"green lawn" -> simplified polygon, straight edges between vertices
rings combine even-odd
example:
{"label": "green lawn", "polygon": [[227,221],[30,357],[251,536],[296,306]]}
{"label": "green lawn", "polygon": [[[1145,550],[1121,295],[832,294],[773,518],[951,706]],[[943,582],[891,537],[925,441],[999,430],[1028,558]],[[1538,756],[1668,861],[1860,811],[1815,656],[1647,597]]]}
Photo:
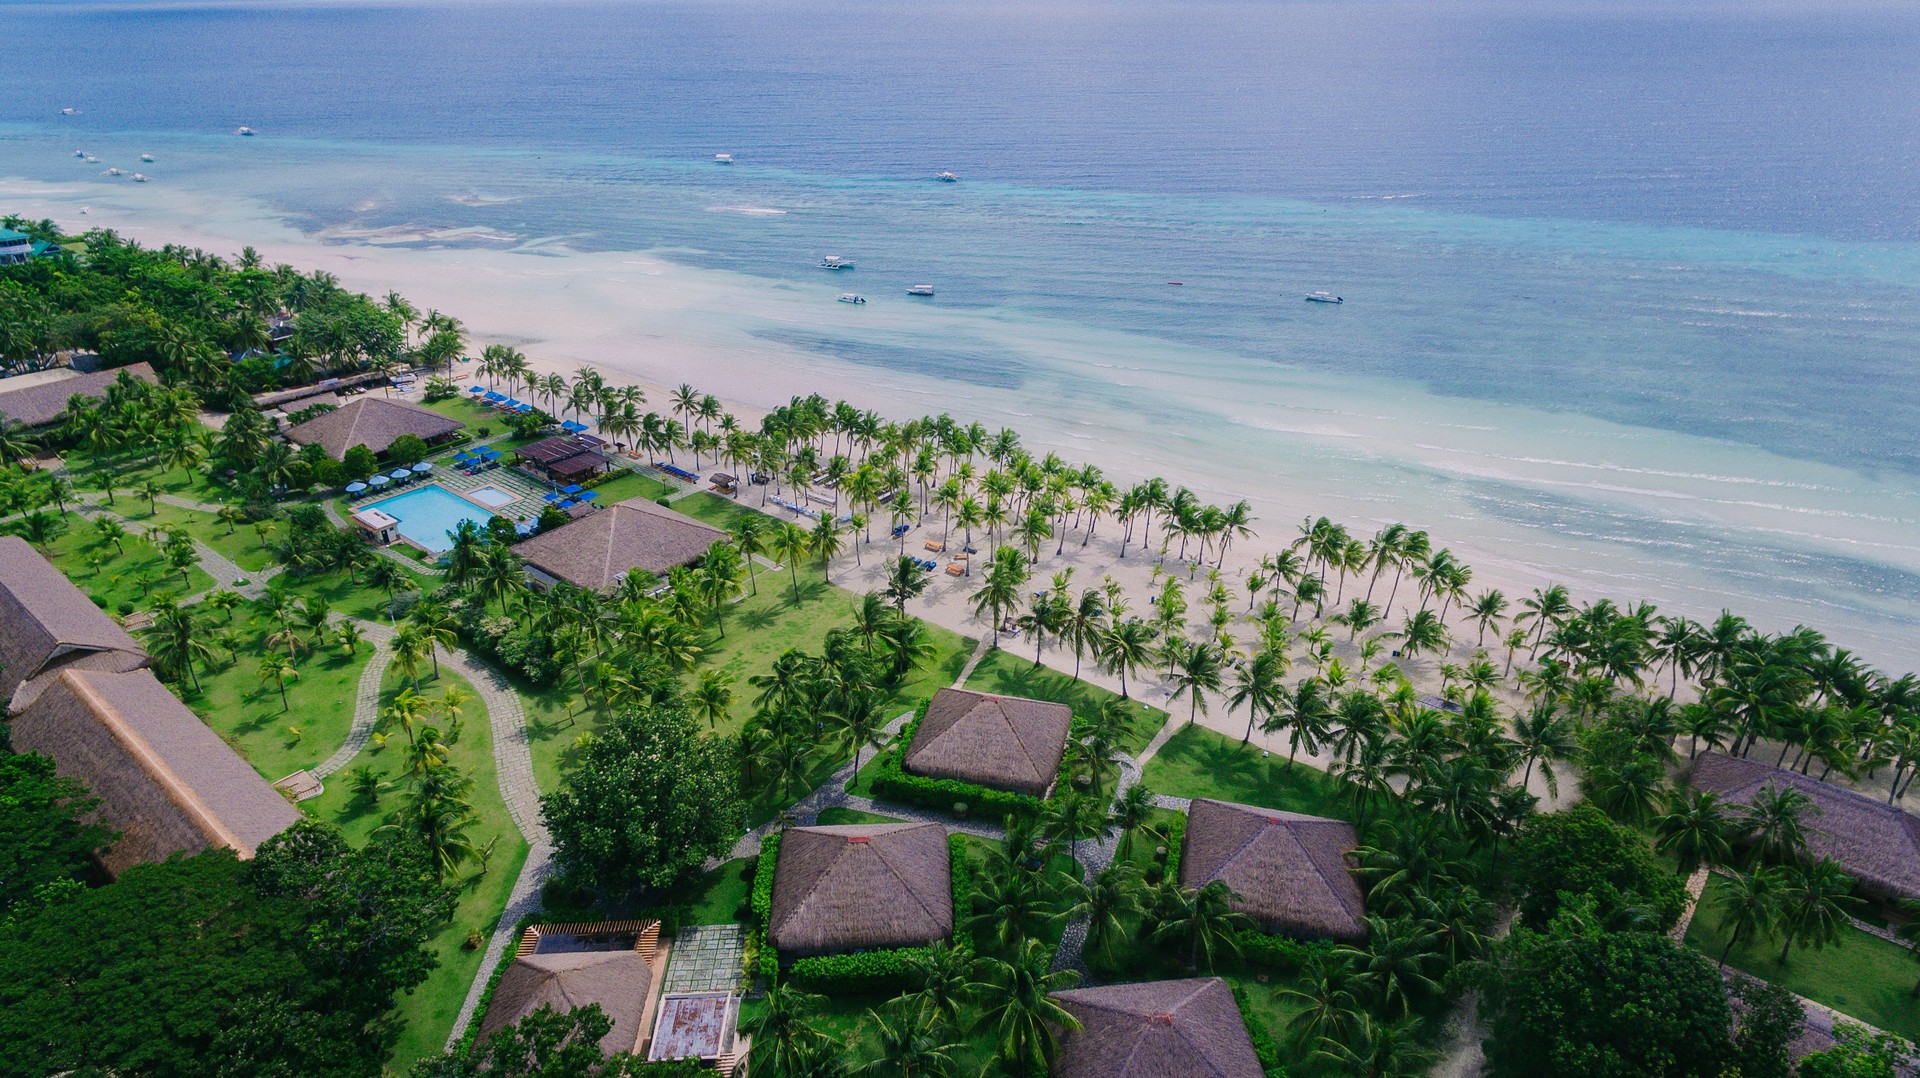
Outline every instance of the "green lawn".
{"label": "green lawn", "polygon": [[[750,503],[743,503],[709,492],[703,491],[689,495],[674,502],[671,507],[684,514],[704,521],[714,526],[730,531],[735,521],[744,515],[759,512],[757,499]],[[811,527],[811,521],[803,521],[802,527]]]}
{"label": "green lawn", "polygon": [[[297,663],[299,677],[287,680],[285,704],[274,681],[260,678],[261,659],[266,653],[263,630],[243,607],[235,609],[230,627],[215,614],[209,628],[217,658],[211,670],[201,669],[198,692],[189,684],[180,687],[188,705],[271,782],[321,762],[344,744],[351,726],[358,684],[372,646],[363,643],[351,659],[334,647],[300,653]],[[231,631],[239,654],[236,660],[221,640]]]}
{"label": "green lawn", "polygon": [[1261,750],[1200,726],[1186,726],[1174,734],[1146,766],[1142,781],[1157,794],[1187,798],[1202,797],[1320,816],[1350,819],[1351,809],[1339,781],[1306,763],[1297,763],[1290,769],[1284,756],[1262,758]]}
{"label": "green lawn", "polygon": [[866,823],[885,824],[905,822],[899,818],[836,806],[824,809],[819,813],[816,823],[821,826],[845,825]]}
{"label": "green lawn", "polygon": [[[1728,957],[1729,965],[1890,1032],[1920,1039],[1920,1006],[1910,994],[1920,977],[1920,963],[1912,951],[1852,928],[1845,930],[1837,943],[1818,951],[1795,946],[1784,965],[1778,961],[1783,939],[1774,936],[1736,946]],[[1726,885],[1722,876],[1711,876],[1699,910],[1689,926],[1686,942],[1717,962],[1727,940],[1714,906],[1715,897]]]}
{"label": "green lawn", "polygon": [[248,572],[258,574],[275,563],[269,545],[282,538],[280,526],[269,532],[264,546],[260,534],[247,524],[237,522],[231,535],[215,515],[162,503],[154,503],[151,508],[145,499],[121,496],[116,511],[130,521],[145,526],[161,526],[183,530]]}
{"label": "green lawn", "polygon": [[[982,692],[1044,700],[1070,705],[1077,717],[1094,716],[1107,701],[1119,699],[1117,694],[1046,666],[1035,667],[1031,660],[1001,648],[988,653],[967,680],[965,687]],[[1131,755],[1139,755],[1167,720],[1167,713],[1130,699],[1125,705],[1133,717],[1133,724],[1128,737],[1122,743],[1122,750]]]}
{"label": "green lawn", "polygon": [[735,923],[748,900],[751,888],[746,873],[754,859],[740,858],[725,862],[712,871],[685,881],[674,888],[669,897],[669,903],[683,908],[683,923],[697,925]]}
{"label": "green lawn", "polygon": [[[399,1000],[395,1014],[406,1022],[391,1061],[402,1073],[415,1059],[440,1052],[480,964],[483,949],[465,947],[469,932],[489,933],[504,907],[527,852],[526,843],[514,825],[499,792],[489,719],[476,697],[463,710],[461,734],[449,753],[449,761],[474,780],[469,796],[477,821],[467,837],[478,849],[492,848],[487,861],[470,863],[458,870],[459,900],[452,921],[429,941],[440,963],[423,984]],[[363,842],[403,804],[407,795],[405,735],[396,729],[384,749],[372,744],[344,770],[329,779],[324,794],[301,805],[310,817],[337,824],[353,842]],[[349,785],[352,772],[362,765],[370,767],[390,785],[374,804],[353,793]],[[450,672],[422,685],[423,695],[436,700],[449,684],[473,693],[470,683]],[[388,692],[397,692],[403,683],[389,676]],[[445,735],[448,725],[444,717],[433,721]]]}
{"label": "green lawn", "polygon": [[[38,550],[84,592],[102,603],[109,613],[117,613],[121,603],[130,603],[136,609],[146,609],[155,596],[168,595],[178,598],[198,594],[216,586],[214,580],[196,566],[189,569],[185,580],[164,558],[158,546],[139,538],[132,526],[119,548],[101,540],[91,521],[73,512],[63,519],[51,507],[47,511],[59,533]],[[24,521],[16,520],[0,526],[0,531],[25,537]],[[140,578],[149,578],[144,590]]]}
{"label": "green lawn", "polygon": [[591,488],[598,493],[600,503],[605,504],[637,498],[655,500],[673,493],[675,489],[660,481],[628,470],[617,470]]}

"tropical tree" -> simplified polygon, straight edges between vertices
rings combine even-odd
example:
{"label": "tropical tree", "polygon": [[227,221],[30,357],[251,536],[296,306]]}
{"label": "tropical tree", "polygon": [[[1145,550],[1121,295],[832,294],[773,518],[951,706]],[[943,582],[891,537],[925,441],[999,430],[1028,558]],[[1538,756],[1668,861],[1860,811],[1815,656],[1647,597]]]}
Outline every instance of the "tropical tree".
{"label": "tropical tree", "polygon": [[1710,903],[1717,917],[1720,930],[1727,933],[1727,941],[1718,959],[1718,966],[1724,968],[1733,947],[1743,939],[1752,940],[1771,933],[1781,916],[1785,894],[1784,880],[1780,869],[1762,866],[1745,873],[1732,873],[1713,893]]}
{"label": "tropical tree", "polygon": [[1211,971],[1219,954],[1238,955],[1237,935],[1252,924],[1247,917],[1231,908],[1231,903],[1239,898],[1223,880],[1216,879],[1197,889],[1184,886],[1171,877],[1155,891],[1155,924],[1149,936],[1156,944],[1177,944],[1186,951],[1188,968],[1192,971]]}
{"label": "tropical tree", "polygon": [[908,1002],[912,997],[901,997],[888,1005],[884,1012],[868,1008],[865,1023],[876,1043],[877,1055],[859,1067],[859,1073],[877,1078],[942,1078],[954,1072],[954,1055],[965,1045],[947,1040],[948,1027],[943,1023],[926,1023],[923,1013]]}
{"label": "tropical tree", "polygon": [[1690,874],[1701,866],[1725,865],[1733,859],[1730,839],[1731,819],[1716,793],[1687,787],[1675,790],[1668,796],[1667,812],[1655,820],[1656,851],[1675,856],[1683,873]]}
{"label": "tropical tree", "polygon": [[717,729],[718,719],[730,716],[733,701],[732,678],[723,671],[707,669],[701,671],[699,679],[689,696],[695,714],[708,719],[710,730]]}
{"label": "tropical tree", "polygon": [[988,1002],[980,1021],[994,1034],[999,1065],[1009,1074],[1021,1076],[1046,1074],[1057,1051],[1056,1030],[1077,1031],[1081,1023],[1054,999],[1052,994],[1072,987],[1080,977],[1071,970],[1051,970],[1051,950],[1035,939],[1024,940],[1010,960],[982,958],[986,984],[992,986],[983,998]]}
{"label": "tropical tree", "polygon": [[276,651],[270,651],[263,655],[257,671],[258,680],[262,683],[273,682],[282,698],[283,704],[283,713],[289,710],[286,683],[288,679],[298,679],[299,672],[289,659],[281,655]]}
{"label": "tropical tree", "polygon": [[1189,726],[1194,722],[1198,712],[1207,709],[1205,694],[1220,692],[1224,668],[1224,653],[1210,641],[1186,642],[1177,640],[1169,641],[1167,652],[1170,683],[1174,686],[1168,702],[1176,701],[1183,695],[1190,701]]}
{"label": "tropical tree", "polygon": [[769,546],[773,555],[788,566],[791,575],[793,601],[797,604],[800,597],[798,586],[797,571],[799,562],[804,559],[812,548],[812,542],[807,532],[791,522],[777,522],[773,527]]}
{"label": "tropical tree", "polygon": [[1139,871],[1125,860],[1117,860],[1096,874],[1081,888],[1078,900],[1068,911],[1068,917],[1087,920],[1085,943],[1087,952],[1097,957],[1110,958],[1115,944],[1125,939],[1132,920],[1142,912],[1139,896]]}
{"label": "tropical tree", "polygon": [[1854,881],[1832,858],[1822,857],[1811,864],[1793,864],[1785,868],[1785,885],[1782,892],[1781,921],[1786,930],[1779,960],[1783,965],[1794,942],[1818,950],[1839,938],[1843,930],[1850,928],[1852,913],[1861,903],[1853,894]]}

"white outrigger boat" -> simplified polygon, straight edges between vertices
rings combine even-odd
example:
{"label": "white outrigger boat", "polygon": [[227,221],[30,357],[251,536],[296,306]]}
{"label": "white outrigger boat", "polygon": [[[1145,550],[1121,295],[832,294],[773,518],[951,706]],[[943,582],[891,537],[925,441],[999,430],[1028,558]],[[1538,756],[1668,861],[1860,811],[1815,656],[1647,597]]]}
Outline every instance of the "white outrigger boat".
{"label": "white outrigger boat", "polygon": [[927,284],[915,284],[907,287],[906,291],[907,295],[916,296],[931,297],[935,295],[935,291],[934,286]]}
{"label": "white outrigger boat", "polygon": [[855,264],[852,260],[840,258],[839,256],[825,256],[819,264],[820,268],[834,271],[851,270],[855,268]]}
{"label": "white outrigger boat", "polygon": [[1329,304],[1343,304],[1343,298],[1326,291],[1317,291],[1308,294],[1304,297],[1306,301],[1311,302]]}
{"label": "white outrigger boat", "polygon": [[733,156],[729,153],[719,153],[714,156],[714,160],[715,164],[730,165],[734,163]]}
{"label": "white outrigger boat", "polygon": [[863,305],[868,301],[862,296],[855,293],[842,293],[837,298],[838,302],[859,305]]}

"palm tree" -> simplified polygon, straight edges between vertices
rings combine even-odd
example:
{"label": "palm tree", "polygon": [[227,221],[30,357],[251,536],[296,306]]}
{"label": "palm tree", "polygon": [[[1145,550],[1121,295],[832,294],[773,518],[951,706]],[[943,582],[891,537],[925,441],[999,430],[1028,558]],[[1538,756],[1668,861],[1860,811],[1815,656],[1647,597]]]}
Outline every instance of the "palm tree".
{"label": "palm tree", "polygon": [[696,713],[709,721],[710,729],[717,729],[718,718],[730,716],[733,698],[731,677],[722,671],[708,669],[702,670],[696,686],[689,695]]}
{"label": "palm tree", "polygon": [[973,980],[974,957],[969,946],[956,947],[944,941],[939,941],[908,960],[919,990],[910,996],[922,1020],[931,1025],[951,1026],[958,1023],[961,1010],[968,997],[985,988]]}
{"label": "palm tree", "polygon": [[1550,796],[1558,799],[1557,777],[1553,764],[1573,758],[1579,748],[1574,722],[1571,717],[1561,712],[1552,700],[1537,703],[1514,722],[1514,739],[1524,766],[1522,788],[1529,786],[1533,768],[1538,764]]}
{"label": "palm tree", "polygon": [[1406,918],[1389,921],[1377,915],[1365,917],[1369,940],[1364,948],[1347,945],[1336,949],[1335,954],[1354,962],[1359,985],[1370,989],[1379,1006],[1389,1015],[1404,1014],[1411,1010],[1416,998],[1437,990],[1438,986],[1430,974],[1442,960],[1437,931],[1425,923]]}
{"label": "palm tree", "polygon": [[973,595],[973,606],[976,616],[989,612],[991,617],[992,649],[998,650],[1003,611],[1011,610],[1017,605],[1021,591],[1030,575],[1029,560],[1023,552],[1016,548],[1004,546],[995,551],[981,587]]}
{"label": "palm tree", "polygon": [[824,579],[830,582],[829,567],[832,559],[843,551],[844,545],[841,528],[830,513],[823,513],[809,534],[809,550],[820,563]]}
{"label": "palm tree", "polygon": [[283,700],[283,713],[290,709],[287,696],[286,681],[290,678],[297,679],[300,673],[287,658],[283,657],[276,651],[270,651],[263,655],[257,671],[258,680],[263,683],[270,681],[274,682]]}
{"label": "palm tree", "polygon": [[757,579],[754,559],[765,552],[767,534],[772,522],[762,514],[756,512],[743,514],[735,520],[731,528],[732,543],[738,550],[747,566],[751,593],[757,596]]}
{"label": "palm tree", "polygon": [[974,912],[965,919],[966,927],[972,932],[989,934],[1001,947],[1015,950],[1045,930],[1056,918],[1035,874],[1014,860],[1001,858],[996,861],[998,871],[992,871],[976,887],[970,904]]}
{"label": "palm tree", "polygon": [[1300,1001],[1305,1005],[1289,1023],[1289,1029],[1304,1044],[1318,1043],[1322,1038],[1339,1038],[1360,1019],[1363,1009],[1357,993],[1356,976],[1351,962],[1325,953],[1311,955],[1303,966],[1298,983],[1278,989],[1279,996]]}
{"label": "palm tree", "polygon": [[1743,938],[1753,939],[1771,932],[1781,913],[1784,896],[1784,882],[1779,869],[1759,867],[1747,873],[1734,873],[1714,893],[1712,901],[1722,930],[1730,934],[1717,962],[1723,970],[1733,947]]}
{"label": "palm tree", "polygon": [[1753,843],[1754,858],[1765,863],[1786,864],[1804,858],[1807,845],[1803,819],[1809,812],[1818,813],[1818,808],[1809,796],[1796,788],[1770,783],[1755,794],[1736,819]]}
{"label": "palm tree", "polygon": [[1288,770],[1292,771],[1299,750],[1304,743],[1309,753],[1317,752],[1320,744],[1328,738],[1330,724],[1336,713],[1326,694],[1326,683],[1318,678],[1310,677],[1297,682],[1291,692],[1280,694],[1276,711],[1262,728],[1269,732],[1284,726],[1288,732],[1289,749]]}
{"label": "palm tree", "polygon": [[1263,649],[1235,671],[1232,689],[1228,696],[1229,709],[1247,707],[1249,718],[1241,744],[1248,744],[1255,725],[1261,721],[1263,716],[1272,717],[1285,693],[1282,682],[1285,672],[1286,660],[1283,654],[1271,649]]}
{"label": "palm tree", "polygon": [[1732,852],[1730,840],[1731,820],[1716,793],[1686,787],[1669,793],[1666,813],[1655,820],[1656,850],[1676,856],[1682,874],[1690,874],[1703,865],[1722,865],[1731,862]]}
{"label": "palm tree", "polygon": [[1818,951],[1838,937],[1843,929],[1850,927],[1852,911],[1861,903],[1852,893],[1855,881],[1830,857],[1822,857],[1811,865],[1797,864],[1787,867],[1782,899],[1782,919],[1787,930],[1778,961],[1783,965],[1795,940]]}
{"label": "palm tree", "polygon": [[1068,989],[1078,982],[1078,974],[1070,970],[1050,970],[1051,950],[1036,940],[1025,939],[1009,962],[987,957],[982,960],[991,989],[985,998],[991,1002],[982,1015],[982,1023],[994,1031],[997,1057],[1004,1071],[1017,1076],[1045,1074],[1057,1050],[1055,1030],[1078,1031],[1081,1023],[1052,997],[1054,993]]}
{"label": "palm tree", "polygon": [[375,768],[369,764],[362,764],[349,772],[349,789],[356,798],[364,799],[370,806],[377,805],[379,796],[387,786],[386,782]]}
{"label": "palm tree", "polygon": [[1199,710],[1206,710],[1205,693],[1219,692],[1222,686],[1224,656],[1220,649],[1208,641],[1185,643],[1174,641],[1169,646],[1170,680],[1174,687],[1169,699],[1170,703],[1185,694],[1190,703],[1189,726],[1193,724]]}
{"label": "palm tree", "polygon": [[394,661],[408,678],[415,693],[419,690],[420,659],[429,657],[433,650],[432,643],[418,626],[411,623],[398,629],[393,636],[390,645]]}
{"label": "palm tree", "polygon": [[1443,652],[1448,645],[1448,635],[1444,624],[1433,611],[1422,609],[1407,617],[1401,629],[1386,635],[1400,641],[1400,653],[1410,659],[1423,652]]}
{"label": "palm tree", "polygon": [[944,1078],[954,1071],[954,1054],[965,1046],[946,1040],[947,1026],[922,1022],[922,1015],[905,1002],[909,997],[902,997],[887,1005],[886,1014],[869,1007],[866,1021],[879,1050],[877,1056],[859,1067],[860,1073],[878,1078]]}
{"label": "palm tree", "polygon": [[1237,934],[1252,924],[1247,917],[1231,909],[1231,903],[1240,897],[1222,880],[1216,879],[1199,889],[1183,886],[1175,878],[1168,878],[1157,890],[1155,902],[1156,923],[1150,935],[1152,942],[1184,944],[1189,971],[1212,970],[1219,952],[1238,955]]}
{"label": "palm tree", "polygon": [[1118,858],[1123,861],[1130,857],[1133,838],[1136,833],[1148,824],[1156,807],[1153,792],[1142,783],[1135,783],[1118,796],[1112,804],[1112,819],[1121,836],[1117,852]]}
{"label": "palm tree", "polygon": [[907,601],[921,594],[928,586],[927,578],[913,558],[901,555],[894,559],[888,570],[885,594],[894,604],[897,611],[903,615]]}
{"label": "palm tree", "polygon": [[774,525],[770,546],[774,556],[787,564],[792,579],[793,601],[797,604],[800,598],[797,577],[797,566],[813,547],[807,532],[791,522],[778,522]]}
{"label": "palm tree", "polygon": [[1086,950],[1096,956],[1109,957],[1115,942],[1124,939],[1132,919],[1141,912],[1137,888],[1139,877],[1138,869],[1122,859],[1109,864],[1082,887],[1078,901],[1067,911],[1070,918],[1088,920],[1085,942]]}
{"label": "palm tree", "polygon": [[884,702],[875,689],[867,686],[862,687],[846,694],[833,720],[839,731],[848,741],[854,753],[854,774],[859,774],[861,750],[870,746],[878,749],[884,741],[887,720],[882,710]]}
{"label": "palm tree", "polygon": [[202,636],[200,626],[191,609],[168,603],[159,609],[149,636],[150,649],[161,666],[170,670],[187,672],[196,692],[201,688],[194,665],[195,658],[210,660],[213,654],[211,647]]}
{"label": "palm tree", "polygon": [[1150,623],[1139,619],[1130,619],[1113,625],[1098,639],[1098,655],[1104,667],[1119,676],[1122,689],[1121,700],[1129,699],[1129,675],[1152,664],[1155,631]]}
{"label": "palm tree", "polygon": [[437,651],[442,648],[452,651],[458,644],[458,619],[443,601],[428,596],[417,603],[409,614],[409,628],[417,630],[419,637],[425,641],[427,653],[431,659],[434,679],[438,679]]}
{"label": "palm tree", "polygon": [[1362,1014],[1348,1037],[1324,1038],[1310,1056],[1313,1061],[1323,1061],[1337,1067],[1341,1072],[1363,1078],[1413,1078],[1426,1074],[1438,1055],[1420,1042],[1421,1019],[1409,1015],[1392,1022],[1377,1021],[1370,1015]]}

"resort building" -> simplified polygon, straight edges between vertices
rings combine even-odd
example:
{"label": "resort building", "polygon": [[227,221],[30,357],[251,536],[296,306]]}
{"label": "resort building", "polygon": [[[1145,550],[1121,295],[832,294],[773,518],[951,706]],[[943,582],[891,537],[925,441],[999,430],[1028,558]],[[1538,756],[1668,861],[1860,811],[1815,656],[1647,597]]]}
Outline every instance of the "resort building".
{"label": "resort building", "polygon": [[65,416],[69,402],[73,397],[98,398],[122,375],[156,385],[157,379],[150,365],[145,362],[86,374],[67,369],[51,370],[0,380],[0,416],[29,429],[50,426]]}
{"label": "resort building", "polygon": [[66,669],[121,673],[146,667],[149,660],[136,641],[22,538],[0,535],[0,700],[5,702],[7,715],[25,708]]}
{"label": "resort building", "polygon": [[794,955],[810,955],[873,948],[920,946],[951,936],[954,925],[950,855],[946,829],[932,822],[798,827],[784,831],[777,858],[767,938],[777,950]]}
{"label": "resort building", "polygon": [[1071,708],[1063,704],[942,687],[934,695],[903,758],[903,768],[910,773],[937,778],[946,778],[1046,798],[1055,784],[1072,720]]}
{"label": "resort building", "polygon": [[430,445],[448,438],[464,428],[465,424],[415,404],[381,397],[365,396],[325,414],[292,427],[285,432],[287,440],[300,444],[318,444],[334,459],[343,459],[347,451],[356,445],[364,446],[376,455],[385,453],[396,439],[411,434]]}
{"label": "resort building", "polygon": [[635,1052],[643,1035],[649,997],[654,986],[654,972],[644,957],[628,946],[617,949],[560,951],[519,955],[500,977],[478,1033],[482,1041],[545,1006],[562,1013],[596,1003],[613,1024],[599,1044],[606,1054]]}
{"label": "resort building", "polygon": [[1811,798],[1812,806],[1802,823],[1811,856],[1833,858],[1863,889],[1887,900],[1920,900],[1920,819],[1883,801],[1767,763],[1706,751],[1691,762],[1689,780],[1696,788],[1717,793],[1725,805],[1747,806],[1759,792],[1770,786],[1796,789]]}
{"label": "resort building", "polygon": [[1190,803],[1180,868],[1180,883],[1196,889],[1220,879],[1239,896],[1230,906],[1257,922],[1265,931],[1302,938],[1356,941],[1365,939],[1363,894],[1348,869],[1347,857],[1358,844],[1355,828],[1343,821],[1199,798]]}
{"label": "resort building", "polygon": [[571,434],[542,439],[515,450],[520,470],[533,477],[559,483],[578,483],[609,470],[610,462],[601,450],[604,443],[591,435]]}
{"label": "resort building", "polygon": [[61,249],[57,244],[33,239],[30,235],[13,229],[0,228],[0,265],[24,263],[36,257],[52,256],[61,253]]}
{"label": "resort building", "polygon": [[69,667],[11,719],[12,748],[51,756],[59,774],[81,780],[100,801],[96,818],[121,834],[101,862],[116,877],[131,866],[217,847],[231,848],[243,859],[251,857],[258,845],[298,821],[302,815],[146,669],[120,673]]}
{"label": "resort building", "polygon": [[719,529],[642,498],[623,501],[528,539],[513,548],[525,561],[529,580],[542,589],[562,581],[594,592],[616,588],[629,573],[638,571],[661,577],[674,568],[695,563],[726,534]]}
{"label": "resort building", "polygon": [[399,538],[399,520],[378,508],[368,506],[353,512],[350,519],[362,536],[370,542],[380,545],[389,545]]}
{"label": "resort building", "polygon": [[1061,1030],[1059,1050],[1051,1071],[1053,1078],[1265,1078],[1231,988],[1218,977],[1101,986],[1060,992],[1051,997],[1082,1026],[1078,1031]]}

